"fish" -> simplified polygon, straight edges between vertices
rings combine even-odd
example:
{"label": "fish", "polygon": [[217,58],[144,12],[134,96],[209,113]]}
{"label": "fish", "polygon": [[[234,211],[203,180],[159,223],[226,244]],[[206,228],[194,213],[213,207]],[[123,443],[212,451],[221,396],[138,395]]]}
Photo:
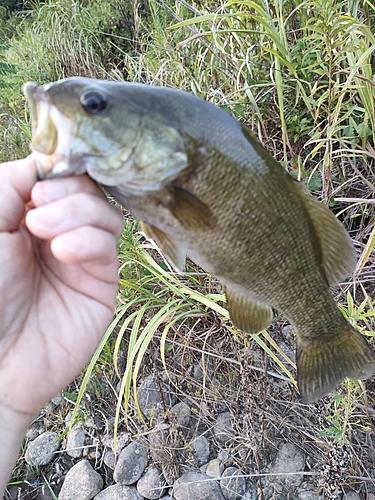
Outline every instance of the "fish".
{"label": "fish", "polygon": [[366,338],[345,319],[329,290],[352,273],[356,262],[355,248],[344,227],[327,207],[312,196],[303,184],[294,179],[266,150],[248,128],[220,108],[194,95],[177,89],[129,82],[106,81],[80,77],[72,77],[40,86],[32,82],[25,84],[24,93],[29,105],[32,124],[32,148],[40,180],[86,173],[99,184],[118,202],[141,221],[145,234],[155,241],[176,272],[183,272],[186,256],[218,279],[224,289],[229,315],[234,327],[250,335],[270,327],[275,309],[289,320],[296,334],[297,383],[302,399],[308,403],[328,395],[344,378],[367,379],[375,373],[375,355]]}

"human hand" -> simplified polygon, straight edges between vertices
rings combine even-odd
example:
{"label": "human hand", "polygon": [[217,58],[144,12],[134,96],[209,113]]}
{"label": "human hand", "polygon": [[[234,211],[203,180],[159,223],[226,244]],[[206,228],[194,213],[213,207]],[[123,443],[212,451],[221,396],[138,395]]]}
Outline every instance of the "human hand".
{"label": "human hand", "polygon": [[99,187],[88,176],[83,176],[37,182],[36,170],[32,156],[26,159],[0,165],[0,410],[1,423],[1,409],[23,415],[28,421],[53,397],[71,382],[87,363],[100,341],[113,315],[118,281],[117,243],[123,226],[121,213],[108,203]]}
{"label": "human hand", "polygon": [[84,176],[38,182],[34,160],[31,156],[25,159],[0,165],[0,427],[0,496],[6,485],[25,432],[35,415],[47,402],[72,381],[87,363],[100,341],[113,315],[118,281],[117,244],[123,226],[121,213],[108,203],[100,189],[88,176]]}

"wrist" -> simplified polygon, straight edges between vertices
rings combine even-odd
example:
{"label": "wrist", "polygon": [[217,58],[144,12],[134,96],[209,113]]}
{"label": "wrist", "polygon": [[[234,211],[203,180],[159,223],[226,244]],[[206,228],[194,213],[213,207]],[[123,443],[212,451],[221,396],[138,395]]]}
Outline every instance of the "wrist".
{"label": "wrist", "polygon": [[20,413],[5,406],[0,403],[0,447],[1,451],[0,458],[0,498],[2,498],[3,494],[19,452],[21,446],[27,429],[35,417],[32,415]]}

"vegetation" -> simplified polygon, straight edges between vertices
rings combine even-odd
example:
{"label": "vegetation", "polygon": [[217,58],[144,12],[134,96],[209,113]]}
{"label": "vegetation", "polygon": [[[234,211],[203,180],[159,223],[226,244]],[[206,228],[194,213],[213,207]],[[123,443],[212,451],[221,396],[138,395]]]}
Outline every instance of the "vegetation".
{"label": "vegetation", "polygon": [[[130,80],[177,87],[191,92],[215,103],[251,127],[276,158],[337,214],[350,230],[360,256],[354,282],[343,284],[336,292],[344,314],[369,337],[374,337],[375,247],[375,218],[374,203],[375,181],[375,82],[373,78],[375,6],[368,0],[275,0],[231,0],[218,2],[185,0],[110,0],[106,3],[99,0],[53,0],[24,2],[5,0],[0,3],[0,160],[10,160],[27,154],[30,135],[21,87],[26,80],[34,80],[41,83],[73,75]],[[203,342],[197,330],[203,319],[211,325],[219,320],[222,336],[230,332],[240,352],[246,352],[248,347],[264,349],[271,357],[270,368],[289,381],[288,390],[293,390],[294,365],[279,347],[280,333],[270,335],[266,332],[250,338],[232,329],[223,302],[224,298],[215,282],[192,264],[188,275],[178,279],[157,251],[143,239],[135,222],[128,219],[120,245],[121,279],[117,314],[86,373],[78,398],[77,409],[90,383],[90,374],[97,372],[98,363],[110,369],[112,352],[115,360],[114,368],[121,380],[116,416],[117,421],[131,403],[130,388],[136,384],[144,356],[153,356],[146,350],[149,344],[160,346],[159,365],[170,371],[169,362],[179,348],[178,332],[186,329],[197,337],[186,345],[199,350],[203,359],[207,352],[225,358],[226,370],[216,372],[221,383],[227,383],[243,361],[241,357],[232,366],[228,359],[236,359],[227,353],[214,353],[215,335]],[[325,421],[314,434],[332,445],[358,446],[358,435],[369,436],[371,426],[366,409],[371,395],[363,392],[363,387],[348,380],[324,407]],[[362,453],[353,477],[366,474],[359,464],[366,461]],[[126,353],[126,368],[122,370],[118,363],[122,351]],[[171,372],[173,383],[181,389],[181,379]]]}

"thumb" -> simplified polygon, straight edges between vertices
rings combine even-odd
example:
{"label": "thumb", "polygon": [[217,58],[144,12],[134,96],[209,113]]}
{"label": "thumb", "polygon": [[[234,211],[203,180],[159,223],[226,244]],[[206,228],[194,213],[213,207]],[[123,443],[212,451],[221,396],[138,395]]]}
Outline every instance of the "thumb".
{"label": "thumb", "polygon": [[25,212],[25,206],[30,200],[31,189],[37,180],[36,166],[32,154],[24,159],[3,163],[0,167],[0,232],[13,232],[18,229]]}

